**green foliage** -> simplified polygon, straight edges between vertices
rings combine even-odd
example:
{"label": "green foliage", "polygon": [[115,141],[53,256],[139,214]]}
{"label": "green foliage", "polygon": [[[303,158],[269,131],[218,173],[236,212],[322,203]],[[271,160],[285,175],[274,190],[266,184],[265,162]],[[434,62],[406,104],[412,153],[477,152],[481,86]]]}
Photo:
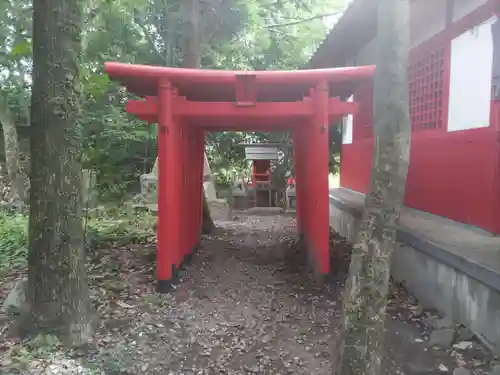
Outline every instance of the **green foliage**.
{"label": "green foliage", "polygon": [[12,57],[19,58],[17,57],[25,58],[29,58],[31,55],[32,51],[32,47],[31,43],[25,40],[21,42],[13,46],[13,47],[10,53]]}
{"label": "green foliage", "polygon": [[27,252],[27,218],[20,214],[0,211],[0,269],[13,267],[14,266],[24,264]]}
{"label": "green foliage", "polygon": [[62,348],[61,343],[56,336],[50,335],[39,335],[30,340],[13,346],[12,347],[8,354],[8,363],[5,369],[6,373],[13,374],[24,374],[29,371],[30,366],[35,361],[39,359],[46,361],[55,357],[55,353],[59,354]]}
{"label": "green foliage", "polygon": [[[82,36],[83,52],[80,69],[82,77],[84,100],[80,124],[84,138],[83,165],[97,171],[97,184],[103,200],[118,199],[139,189],[139,175],[152,168],[156,152],[156,133],[153,126],[150,137],[147,124],[125,114],[124,107],[129,95],[106,77],[103,70],[103,62],[112,60],[131,63],[180,66],[182,57],[184,15],[180,6],[181,0],[94,0],[87,3],[85,11],[85,28]],[[216,69],[298,69],[306,63],[325,35],[327,15],[334,13],[345,6],[345,0],[305,0],[283,1],[255,0],[209,0],[200,2],[202,15],[199,25],[202,37],[202,67]],[[29,124],[29,103],[31,79],[31,0],[0,0],[5,10],[0,16],[0,87],[18,124]],[[207,133],[207,153],[218,184],[228,185],[232,174],[245,169],[244,150],[235,146],[239,142],[271,141],[280,135],[256,133]],[[338,154],[338,147],[332,147],[332,161]]]}
{"label": "green foliage", "polygon": [[[130,207],[121,207],[105,210],[101,210],[88,219],[86,236],[89,247],[97,247],[112,244],[139,243],[150,240],[155,236],[154,230],[156,223],[156,217],[148,212],[138,212]],[[4,271],[13,267],[22,266],[26,266],[27,246],[27,233],[28,217],[22,214],[0,211],[0,271]]]}
{"label": "green foliage", "polygon": [[130,207],[122,207],[106,211],[91,219],[88,224],[87,236],[89,245],[93,247],[103,246],[108,244],[121,245],[133,243],[143,243],[148,241],[155,237],[156,217],[148,211],[137,211]]}
{"label": "green foliage", "polygon": [[102,199],[121,199],[126,192],[139,190],[139,178],[142,173],[147,173],[152,167],[156,154],[156,132],[155,128],[135,120],[121,111],[117,107],[111,106],[100,112],[103,116],[87,117],[88,123],[84,124],[85,140],[85,148],[83,164],[86,168],[97,170],[97,187],[101,194]]}

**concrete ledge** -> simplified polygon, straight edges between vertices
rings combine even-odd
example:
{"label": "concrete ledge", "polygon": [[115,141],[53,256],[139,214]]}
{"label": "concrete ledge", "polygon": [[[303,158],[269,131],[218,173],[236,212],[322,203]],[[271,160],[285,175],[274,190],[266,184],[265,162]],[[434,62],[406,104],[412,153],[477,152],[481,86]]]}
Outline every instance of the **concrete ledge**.
{"label": "concrete ledge", "polygon": [[[401,223],[397,235],[399,247],[394,255],[391,270],[394,279],[405,284],[410,291],[421,301],[424,306],[438,309],[441,313],[466,326],[483,339],[496,353],[500,354],[500,243],[498,238],[477,229],[428,214],[406,208],[401,216]],[[355,233],[362,215],[364,195],[341,188],[333,190],[330,197],[330,225],[350,242],[354,241]]]}

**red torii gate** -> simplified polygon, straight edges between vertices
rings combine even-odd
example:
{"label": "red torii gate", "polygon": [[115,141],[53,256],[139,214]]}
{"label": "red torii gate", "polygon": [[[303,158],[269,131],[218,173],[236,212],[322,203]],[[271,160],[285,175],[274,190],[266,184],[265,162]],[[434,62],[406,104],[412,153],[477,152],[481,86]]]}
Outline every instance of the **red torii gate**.
{"label": "red torii gate", "polygon": [[296,197],[297,227],[310,255],[310,261],[316,273],[326,275],[329,271],[329,215],[328,164],[329,160],[328,125],[357,110],[357,104],[339,99],[356,91],[357,86],[372,79],[374,66],[315,70],[281,71],[259,71],[255,72],[187,69],[125,64],[108,62],[105,69],[111,79],[117,80],[131,92],[146,99],[127,101],[127,112],[151,123],[158,123],[158,187],[157,270],[158,292],[168,291],[179,267],[189,257],[200,242],[202,215],[202,195],[204,144],[204,132],[209,131],[261,131],[290,130],[294,146],[294,161],[297,186]]}

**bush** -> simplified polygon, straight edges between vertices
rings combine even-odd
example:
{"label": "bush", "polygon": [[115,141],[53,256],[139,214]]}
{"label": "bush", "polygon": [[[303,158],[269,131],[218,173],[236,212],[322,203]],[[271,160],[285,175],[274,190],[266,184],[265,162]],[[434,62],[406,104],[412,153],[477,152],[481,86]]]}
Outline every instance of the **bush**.
{"label": "bush", "polygon": [[97,247],[110,244],[117,245],[121,245],[129,243],[142,243],[151,240],[155,235],[156,217],[148,212],[139,212],[129,207],[121,207],[114,209],[105,211],[89,220],[87,228],[87,234],[88,244],[92,247]]}
{"label": "bush", "polygon": [[[154,240],[155,232],[156,217],[148,212],[137,212],[131,208],[121,208],[108,210],[101,212],[98,216],[90,218],[86,227],[86,238],[88,246],[92,247],[120,245],[131,243],[142,243],[148,241]],[[28,239],[27,233],[28,225],[28,217],[22,214],[9,213],[4,211],[0,211],[0,271],[18,266],[23,266],[26,264]]]}
{"label": "bush", "polygon": [[0,211],[0,268],[11,267],[26,263],[27,247],[28,242],[27,237],[28,221],[25,215]]}

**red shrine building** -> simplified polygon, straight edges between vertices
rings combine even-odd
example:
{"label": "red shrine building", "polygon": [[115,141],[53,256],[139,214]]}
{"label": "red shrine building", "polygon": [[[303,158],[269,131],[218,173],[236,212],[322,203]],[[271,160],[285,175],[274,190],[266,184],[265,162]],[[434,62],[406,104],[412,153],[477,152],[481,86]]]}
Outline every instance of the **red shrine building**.
{"label": "red shrine building", "polygon": [[[408,68],[409,80],[409,99],[412,133],[410,163],[405,202],[408,207],[478,227],[495,234],[500,234],[500,23],[500,0],[413,0],[411,4],[410,24],[411,48]],[[353,0],[348,8],[310,62],[310,68],[376,65],[377,0]],[[341,154],[340,187],[363,193],[368,191],[373,147],[373,84],[369,82],[347,99],[359,103],[359,112],[344,118]]]}

